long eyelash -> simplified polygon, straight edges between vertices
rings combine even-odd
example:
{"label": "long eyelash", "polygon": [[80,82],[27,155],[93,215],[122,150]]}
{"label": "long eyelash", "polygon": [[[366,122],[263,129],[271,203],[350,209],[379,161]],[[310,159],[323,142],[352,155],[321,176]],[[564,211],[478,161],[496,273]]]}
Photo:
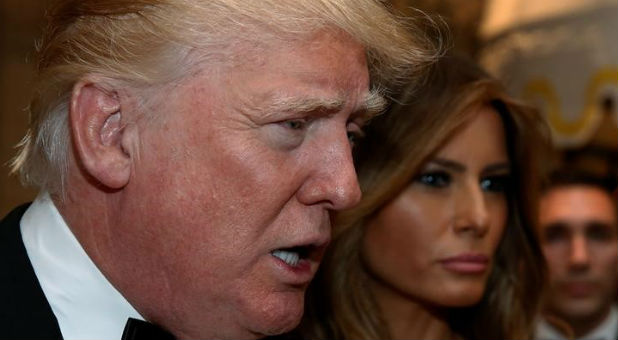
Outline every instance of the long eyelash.
{"label": "long eyelash", "polygon": [[[448,172],[440,170],[432,170],[430,171],[426,171],[422,172],[415,177],[414,177],[413,181],[433,188],[442,188],[448,186],[451,180],[451,176]],[[434,181],[427,181],[428,177],[433,177]]]}
{"label": "long eyelash", "polygon": [[511,178],[510,174],[500,174],[496,175],[486,176],[481,179],[481,184],[487,180],[491,181],[490,185],[485,189],[491,192],[503,192],[509,190],[511,183]]}

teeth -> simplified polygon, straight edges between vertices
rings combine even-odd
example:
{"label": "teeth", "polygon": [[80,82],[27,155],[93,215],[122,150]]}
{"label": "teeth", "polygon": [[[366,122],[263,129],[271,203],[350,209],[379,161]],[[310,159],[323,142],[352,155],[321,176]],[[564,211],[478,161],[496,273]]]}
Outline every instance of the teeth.
{"label": "teeth", "polygon": [[289,251],[283,250],[274,250],[271,254],[276,257],[280,259],[290,266],[295,266],[298,264],[300,257],[298,253],[296,252]]}

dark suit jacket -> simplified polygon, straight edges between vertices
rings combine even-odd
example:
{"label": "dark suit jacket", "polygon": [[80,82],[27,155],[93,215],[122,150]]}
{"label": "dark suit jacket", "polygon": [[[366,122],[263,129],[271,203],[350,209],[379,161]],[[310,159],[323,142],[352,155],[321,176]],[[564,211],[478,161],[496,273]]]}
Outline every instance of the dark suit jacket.
{"label": "dark suit jacket", "polygon": [[42,290],[26,252],[19,227],[20,221],[29,204],[25,204],[15,209],[0,222],[0,338],[31,338],[61,339],[62,337],[57,320]]}

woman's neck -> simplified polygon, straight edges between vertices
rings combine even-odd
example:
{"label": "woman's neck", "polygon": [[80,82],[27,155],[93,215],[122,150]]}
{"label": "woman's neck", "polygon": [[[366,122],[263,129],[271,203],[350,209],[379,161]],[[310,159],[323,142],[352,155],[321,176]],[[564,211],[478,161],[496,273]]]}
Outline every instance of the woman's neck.
{"label": "woman's neck", "polygon": [[441,311],[437,309],[433,309],[425,304],[401,293],[372,279],[371,282],[371,289],[381,311],[388,330],[392,339],[461,339],[461,337],[452,331],[447,321],[445,311]]}

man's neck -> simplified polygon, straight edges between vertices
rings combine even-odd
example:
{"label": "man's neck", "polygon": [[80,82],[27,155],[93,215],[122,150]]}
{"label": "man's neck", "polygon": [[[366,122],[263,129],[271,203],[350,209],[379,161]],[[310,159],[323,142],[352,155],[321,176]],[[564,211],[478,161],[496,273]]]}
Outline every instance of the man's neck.
{"label": "man's neck", "polygon": [[[136,223],[136,218],[131,219],[132,212],[138,208],[125,194],[127,189],[115,191],[106,191],[87,183],[78,176],[70,178],[70,186],[63,199],[55,199],[54,203],[74,236],[87,255],[106,279],[131,305],[143,318],[176,334],[182,334],[180,330],[172,330],[165,320],[173,320],[178,316],[169,308],[163,308],[159,306],[174,306],[171,302],[175,292],[162,282],[167,282],[167,278],[152,268],[158,267],[152,263],[166,256],[161,245],[153,243],[139,230],[129,227]],[[151,254],[159,254],[157,260],[153,260],[157,256]]]}
{"label": "man's neck", "polygon": [[106,278],[87,254],[68,226],[47,193],[41,193],[24,214],[20,223],[22,237],[28,256],[43,292],[56,318],[63,337],[68,338],[120,338],[128,317],[142,319],[142,317],[112,284]]}
{"label": "man's neck", "polygon": [[576,318],[572,318],[565,316],[561,317],[568,323],[572,330],[575,338],[580,338],[588,334],[594,330],[602,324],[607,318],[611,310],[611,305],[607,305],[594,314],[588,315],[585,317]]}

